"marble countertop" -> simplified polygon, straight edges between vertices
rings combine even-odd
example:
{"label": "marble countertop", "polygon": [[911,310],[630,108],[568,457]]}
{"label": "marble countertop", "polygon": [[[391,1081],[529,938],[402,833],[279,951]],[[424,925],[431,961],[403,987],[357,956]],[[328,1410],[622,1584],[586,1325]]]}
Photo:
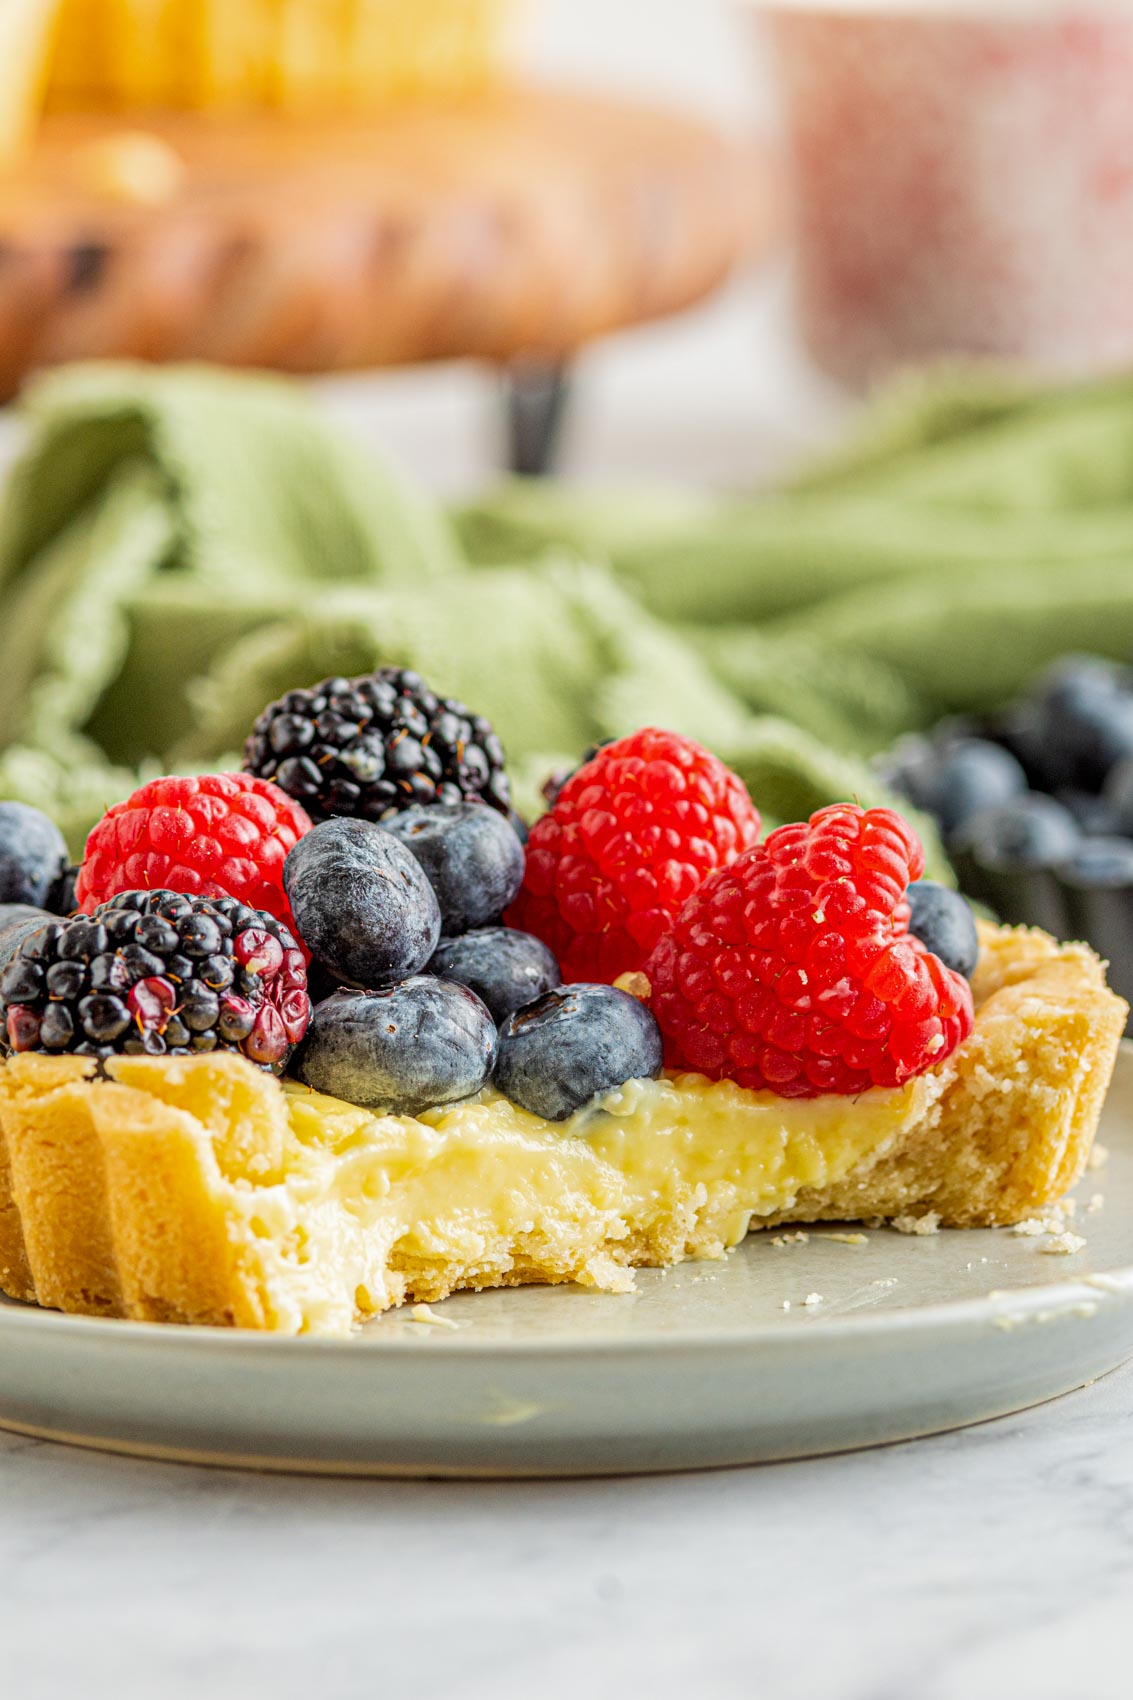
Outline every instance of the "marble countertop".
{"label": "marble countertop", "polygon": [[130,1461],[0,1434],[0,1686],[21,1700],[156,1700],[409,1696],[416,1700],[498,1700],[647,1694],[654,1700],[751,1694],[769,1700],[1117,1700],[1128,1696],[1128,1614],[1133,1581],[1133,1364],[1087,1389],[1024,1414],[938,1438],[839,1457],[699,1475],[555,1483],[380,1482],[258,1476]]}

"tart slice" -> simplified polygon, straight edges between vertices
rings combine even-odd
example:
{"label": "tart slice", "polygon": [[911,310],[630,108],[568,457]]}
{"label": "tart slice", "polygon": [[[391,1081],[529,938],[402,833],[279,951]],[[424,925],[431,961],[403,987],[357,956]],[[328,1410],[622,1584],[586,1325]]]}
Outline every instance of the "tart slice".
{"label": "tart slice", "polygon": [[270,1077],[240,1055],[108,1059],[101,1077],[86,1057],[14,1056],[0,1074],[0,1285],[11,1297],[84,1314],[298,1332],[338,1332],[405,1299],[437,1300],[458,1289],[573,1281],[616,1292],[632,1287],[632,1268],[721,1255],[750,1229],[786,1222],[935,1212],[946,1227],[1011,1224],[1060,1198],[1086,1164],[1128,1009],[1106,986],[1101,962],[1084,946],[1058,946],[1045,933],[983,927],[973,984],[974,1030],[944,1062],[896,1086],[794,1099],[689,1072],[629,1083],[564,1122],[546,1122],[487,1089],[472,1101],[411,1116],[379,1115]]}

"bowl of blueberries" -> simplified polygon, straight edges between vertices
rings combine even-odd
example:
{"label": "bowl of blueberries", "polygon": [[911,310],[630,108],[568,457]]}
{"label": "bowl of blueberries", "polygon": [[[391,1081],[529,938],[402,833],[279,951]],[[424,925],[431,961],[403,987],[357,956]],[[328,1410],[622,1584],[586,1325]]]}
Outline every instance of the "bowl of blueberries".
{"label": "bowl of blueberries", "polygon": [[892,789],[935,818],[963,891],[1008,923],[1040,926],[1058,937],[1084,940],[1110,962],[1110,982],[1126,999],[1133,999],[1133,671],[1096,655],[1069,655],[1054,664],[1021,696],[985,719],[952,716],[926,734],[909,734],[875,760],[875,769]]}

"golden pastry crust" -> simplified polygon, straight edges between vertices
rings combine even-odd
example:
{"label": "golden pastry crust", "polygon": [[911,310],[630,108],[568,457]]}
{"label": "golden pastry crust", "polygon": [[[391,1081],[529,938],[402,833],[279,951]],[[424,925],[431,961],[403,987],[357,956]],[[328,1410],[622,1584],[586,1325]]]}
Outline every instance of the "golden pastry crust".
{"label": "golden pastry crust", "polygon": [[896,1148],[878,1153],[841,1184],[823,1194],[803,1193],[779,1221],[890,1217],[934,1211],[946,1227],[995,1226],[1016,1222],[1057,1200],[1081,1177],[1092,1144],[1129,1008],[1106,984],[1103,962],[1081,943],[1060,945],[1040,930],[1002,928],[980,923],[981,957],[972,983],[977,1017],[972,1036],[939,1070],[944,1090],[919,1129]]}
{"label": "golden pastry crust", "polygon": [[[331,1304],[311,1231],[318,1225],[294,1203],[311,1183],[289,1180],[288,1140],[295,1140],[287,1098],[272,1080],[238,1061],[199,1058],[181,1064],[123,1058],[108,1065],[114,1080],[91,1080],[92,1065],[79,1058],[17,1057],[0,1072],[0,1286],[9,1296],[90,1315],[288,1330],[341,1327],[405,1299],[437,1300],[458,1289],[578,1280],[625,1290],[631,1268],[718,1255],[745,1232],[780,1222],[854,1219],[935,1212],[946,1227],[1008,1224],[1048,1207],[1076,1181],[1087,1159],[1125,1023],[1128,1006],[1106,987],[1103,966],[1091,950],[1057,945],[1045,933],[982,927],[975,1030],[961,1050],[889,1108],[889,1130],[859,1147],[867,1152],[824,1184],[799,1188],[778,1208],[753,1207],[726,1173],[705,1186],[692,1168],[659,1206],[654,1195],[610,1190],[601,1177],[612,1175],[608,1150],[603,1157],[585,1139],[572,1139],[575,1192],[545,1185],[556,1141],[526,1138],[521,1127],[490,1160],[517,1194],[533,1174],[551,1202],[486,1233],[481,1217],[475,1234],[443,1223],[400,1221],[395,1210],[375,1227],[351,1196],[350,1184],[331,1190]],[[409,1185],[445,1147],[441,1127],[385,1120],[365,1185]],[[316,1161],[339,1164],[342,1152],[331,1138]],[[626,1197],[652,1197],[636,1218]],[[482,1167],[473,1171],[482,1186],[500,1182]]]}

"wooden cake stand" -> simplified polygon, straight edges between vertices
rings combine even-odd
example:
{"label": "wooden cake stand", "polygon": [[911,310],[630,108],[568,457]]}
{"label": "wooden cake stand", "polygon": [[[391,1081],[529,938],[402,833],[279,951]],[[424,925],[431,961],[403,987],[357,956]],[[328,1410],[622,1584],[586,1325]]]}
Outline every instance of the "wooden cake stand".
{"label": "wooden cake stand", "polygon": [[601,334],[687,307],[715,288],[742,257],[768,245],[777,220],[770,162],[694,121],[606,99],[537,90],[504,92],[457,108],[409,108],[363,122],[179,115],[48,118],[31,152],[0,181],[0,393],[9,398],[32,369],[78,358],[129,357],[155,361],[201,360],[299,373],[343,372],[436,359],[476,357],[499,365],[508,377],[512,462],[518,471],[540,470],[549,462],[572,354]]}

